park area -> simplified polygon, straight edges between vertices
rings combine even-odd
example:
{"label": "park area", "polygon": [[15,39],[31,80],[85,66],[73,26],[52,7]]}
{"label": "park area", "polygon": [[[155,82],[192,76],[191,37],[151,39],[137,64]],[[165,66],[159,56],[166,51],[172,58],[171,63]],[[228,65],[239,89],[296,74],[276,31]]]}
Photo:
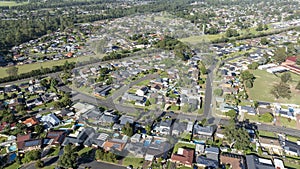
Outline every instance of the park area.
{"label": "park area", "polygon": [[287,83],[290,85],[291,91],[291,99],[282,98],[276,99],[270,92],[274,84],[278,84],[281,80],[280,78],[281,74],[277,74],[277,75],[266,72],[268,71],[262,70],[252,70],[251,73],[253,73],[256,79],[255,80],[252,88],[248,90],[249,96],[250,99],[258,101],[275,102],[281,103],[300,104],[300,91],[296,90],[295,88],[297,84],[300,80],[300,76],[293,73],[291,73],[292,77],[292,81]]}

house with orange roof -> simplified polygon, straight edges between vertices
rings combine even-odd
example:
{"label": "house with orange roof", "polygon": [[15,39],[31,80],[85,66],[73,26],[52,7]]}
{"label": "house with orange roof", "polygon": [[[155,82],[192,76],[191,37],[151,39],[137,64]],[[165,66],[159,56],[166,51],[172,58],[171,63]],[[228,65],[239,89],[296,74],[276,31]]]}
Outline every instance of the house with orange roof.
{"label": "house with orange roof", "polygon": [[31,117],[29,118],[28,118],[22,122],[24,124],[28,126],[26,127],[30,127],[35,125],[39,123],[39,122],[35,117]]}
{"label": "house with orange roof", "polygon": [[178,148],[178,150],[177,154],[173,154],[171,157],[171,161],[177,163],[184,165],[188,167],[192,167],[194,156],[194,150],[190,149]]}
{"label": "house with orange roof", "polygon": [[105,151],[115,150],[122,151],[124,148],[126,144],[126,141],[119,139],[111,139],[113,140],[109,140],[105,142],[104,141],[103,147]]}

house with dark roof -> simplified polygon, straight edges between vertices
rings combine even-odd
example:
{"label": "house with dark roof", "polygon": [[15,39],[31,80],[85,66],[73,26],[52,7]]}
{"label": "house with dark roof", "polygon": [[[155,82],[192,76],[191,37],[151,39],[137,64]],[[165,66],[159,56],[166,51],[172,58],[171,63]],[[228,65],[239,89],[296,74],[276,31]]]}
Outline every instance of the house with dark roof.
{"label": "house with dark roof", "polygon": [[91,133],[88,137],[83,143],[84,146],[87,147],[94,147],[98,148],[103,147],[104,142],[107,141],[108,137],[108,134],[102,133],[98,133],[94,132],[92,133]]}
{"label": "house with dark roof", "polygon": [[169,159],[173,162],[178,163],[184,165],[188,167],[192,167],[193,162],[194,158],[194,150],[190,149],[178,148],[178,150],[176,154],[172,154],[171,159]]}
{"label": "house with dark roof", "polygon": [[214,128],[211,126],[200,126],[200,125],[196,123],[194,126],[193,132],[193,136],[194,138],[203,139],[212,139],[214,131]]}
{"label": "house with dark roof", "polygon": [[299,158],[300,154],[300,143],[299,141],[296,143],[286,140],[283,143],[283,148],[285,153],[293,156],[298,156]]}
{"label": "house with dark roof", "polygon": [[263,158],[261,158],[255,155],[246,155],[246,160],[247,168],[250,169],[273,169],[275,168],[271,160]]}
{"label": "house with dark roof", "polygon": [[80,132],[75,135],[70,135],[65,138],[62,144],[62,146],[67,146],[65,145],[72,144],[78,146],[82,144],[83,144],[83,143],[89,136],[90,135],[96,131],[92,128],[88,127],[89,128],[83,128]]}
{"label": "house with dark roof", "polygon": [[23,142],[19,142],[17,143],[18,149],[25,152],[28,151],[37,150],[41,149],[42,145],[42,139],[38,139],[34,140],[27,140]]}
{"label": "house with dark roof", "polygon": [[172,121],[171,119],[165,119],[167,120],[163,120],[158,123],[157,124],[154,128],[154,129],[157,133],[164,134],[170,134],[171,131]]}
{"label": "house with dark roof", "polygon": [[250,115],[256,115],[257,112],[256,112],[255,108],[248,106],[241,106],[240,109],[241,112],[248,113]]}
{"label": "house with dark roof", "polygon": [[209,168],[215,169],[219,168],[219,162],[211,159],[206,158],[208,157],[202,156],[198,156],[196,159],[196,166],[206,168],[204,167]]}
{"label": "house with dark roof", "polygon": [[67,134],[65,131],[49,131],[46,136],[47,139],[51,139],[52,141],[51,140],[51,145],[61,145],[63,142]]}
{"label": "house with dark roof", "polygon": [[112,88],[112,86],[108,86],[107,85],[94,89],[94,95],[96,96],[100,96],[104,97],[107,96]]}
{"label": "house with dark roof", "polygon": [[205,150],[206,157],[209,159],[211,159],[219,162],[219,155],[220,151],[218,147],[206,147]]}

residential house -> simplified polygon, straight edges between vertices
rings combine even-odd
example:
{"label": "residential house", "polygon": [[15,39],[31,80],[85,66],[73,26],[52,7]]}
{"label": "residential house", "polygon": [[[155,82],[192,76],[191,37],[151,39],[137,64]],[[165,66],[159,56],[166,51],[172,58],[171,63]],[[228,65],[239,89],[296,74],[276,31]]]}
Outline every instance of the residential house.
{"label": "residential house", "polygon": [[130,139],[130,141],[134,143],[139,142],[140,142],[141,138],[141,134],[136,133],[136,134],[133,135]]}
{"label": "residential house", "polygon": [[42,147],[42,139],[38,139],[34,140],[27,140],[18,144],[16,145],[18,145],[18,149],[24,151],[24,152],[36,150],[40,150]]}
{"label": "residential house", "polygon": [[145,105],[145,103],[147,99],[145,97],[136,95],[135,94],[125,93],[122,98],[122,99],[130,101],[134,101],[136,105],[146,106]]}
{"label": "residential house", "polygon": [[211,126],[200,126],[200,125],[196,123],[195,125],[194,123],[193,136],[194,137],[201,139],[212,139],[214,131],[214,128]]}
{"label": "residential house", "polygon": [[250,169],[273,169],[275,168],[271,160],[259,157],[255,155],[246,155],[246,160],[247,168]]}
{"label": "residential house", "polygon": [[219,162],[208,158],[204,156],[199,156],[197,157],[196,158],[196,165],[199,167],[206,168],[210,168],[215,169],[219,168]]}
{"label": "residential house", "polygon": [[53,140],[51,141],[51,145],[61,145],[63,142],[67,134],[65,131],[51,131],[47,132],[46,138],[49,139]]}
{"label": "residential house", "polygon": [[111,126],[112,124],[117,122],[118,118],[118,116],[113,114],[103,114],[99,119],[98,124],[102,126]]}
{"label": "residential house", "polygon": [[158,137],[154,137],[152,142],[148,145],[147,146],[148,148],[145,155],[145,160],[148,161],[153,161],[153,159],[161,157],[164,159],[166,159],[168,155],[168,153],[171,148],[170,143],[167,142],[166,139]]}
{"label": "residential house", "polygon": [[137,158],[143,158],[147,150],[147,146],[146,148],[143,143],[139,142],[133,142],[126,144],[125,149],[125,150],[129,152],[130,154],[131,155]]}
{"label": "residential house", "polygon": [[262,148],[269,150],[269,153],[272,154],[276,154],[281,155],[283,154],[283,150],[278,139],[276,138],[264,137],[260,136],[262,137],[259,137],[259,143]]}
{"label": "residential house", "polygon": [[126,140],[116,139],[113,139],[109,140],[105,142],[104,141],[103,148],[106,151],[112,151],[116,150],[121,152],[124,149],[127,142]]}
{"label": "residential house", "polygon": [[192,167],[194,156],[194,150],[190,149],[178,148],[178,150],[176,154],[172,154],[170,161],[177,163],[179,163],[186,166],[191,167]]}
{"label": "residential house", "polygon": [[87,139],[91,134],[95,132],[96,131],[92,128],[88,127],[86,128],[81,128],[73,134],[70,134],[66,137],[65,138],[62,144],[62,146],[67,146],[65,145],[72,144],[78,146],[82,144],[83,144],[83,142],[87,140]]}
{"label": "residential house", "polygon": [[250,115],[256,115],[257,112],[256,112],[255,108],[248,106],[240,106],[240,112],[247,113]]}
{"label": "residential house", "polygon": [[47,130],[49,128],[53,128],[53,127],[58,125],[58,123],[59,125],[61,121],[52,113],[51,114],[45,115],[40,118],[40,122],[43,123],[43,124]]}
{"label": "residential house", "polygon": [[24,142],[27,141],[31,140],[32,138],[32,137],[31,133],[23,135],[18,135],[16,139],[16,141],[18,149],[22,149],[24,145]]}
{"label": "residential house", "polygon": [[136,95],[140,96],[144,96],[148,91],[148,87],[143,87],[141,88],[136,91]]}
{"label": "residential house", "polygon": [[103,86],[99,88],[95,88],[94,91],[94,95],[97,96],[102,96],[103,97],[107,96],[112,88],[112,86]]}
{"label": "residential house", "polygon": [[187,127],[187,123],[185,122],[181,122],[178,120],[176,120],[173,125],[172,131],[172,135],[174,136],[178,136],[177,137],[181,135],[186,129]]}
{"label": "residential house", "polygon": [[224,154],[220,155],[220,163],[224,165],[225,165],[229,164],[232,169],[246,169],[246,163],[243,156],[229,153],[222,153]]}
{"label": "residential house", "polygon": [[28,118],[22,122],[24,124],[28,127],[34,126],[35,125],[39,123],[40,122],[36,119],[38,118],[33,117],[29,117],[31,118]]}
{"label": "residential house", "polygon": [[165,119],[167,120],[163,120],[158,123],[157,124],[154,128],[154,129],[157,133],[164,134],[170,134],[171,130],[172,120],[170,119]]}
{"label": "residential house", "polygon": [[96,133],[95,131],[91,133],[88,137],[83,143],[84,146],[89,147],[93,146],[94,147],[98,148],[103,147],[104,142],[107,141],[107,140],[109,136],[108,134],[104,133]]}
{"label": "residential house", "polygon": [[134,122],[134,118],[130,116],[123,115],[119,118],[120,124],[121,125],[125,125],[126,123],[133,124]]}
{"label": "residential house", "polygon": [[205,150],[206,157],[209,159],[211,159],[219,162],[219,155],[220,151],[218,147],[206,147]]}
{"label": "residential house", "polygon": [[296,143],[286,140],[283,143],[283,148],[285,153],[289,155],[296,156],[298,156],[299,158],[300,154],[300,141],[299,141]]}

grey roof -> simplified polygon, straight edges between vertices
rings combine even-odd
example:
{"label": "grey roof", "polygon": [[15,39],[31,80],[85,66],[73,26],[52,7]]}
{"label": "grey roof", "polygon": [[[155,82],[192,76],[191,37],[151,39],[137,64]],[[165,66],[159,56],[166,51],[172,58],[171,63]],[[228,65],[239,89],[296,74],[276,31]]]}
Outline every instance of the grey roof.
{"label": "grey roof", "polygon": [[218,168],[219,164],[219,162],[211,159],[209,159],[203,156],[198,156],[196,159],[196,163],[199,164],[205,165],[206,167],[217,168]]}
{"label": "grey roof", "polygon": [[170,127],[171,127],[172,121],[173,120],[168,119],[164,121],[161,121],[159,124],[159,126]]}
{"label": "grey roof", "polygon": [[252,107],[248,106],[241,106],[241,109],[246,111],[251,114],[256,114],[256,110]]}
{"label": "grey roof", "polygon": [[24,147],[40,146],[41,146],[42,141],[39,139],[40,140],[35,140],[25,141],[24,143]]}
{"label": "grey roof", "polygon": [[76,138],[72,137],[66,137],[63,143],[61,144],[64,146],[70,144],[80,144],[87,140],[89,136],[95,133],[95,130],[93,128],[87,127],[89,128],[84,128],[78,135]]}
{"label": "grey roof", "polygon": [[262,164],[259,160],[259,157],[255,155],[246,155],[246,159],[247,167],[249,169],[272,169],[276,168],[272,165],[267,164],[263,163]]}
{"label": "grey roof", "polygon": [[196,134],[203,135],[212,136],[212,135],[214,131],[214,130],[212,126],[208,126],[204,127],[197,124],[194,125],[194,129],[193,133]]}
{"label": "grey roof", "polygon": [[299,157],[300,155],[300,145],[299,145],[296,143],[289,141],[285,141],[285,145],[284,148],[285,150],[294,152],[298,154]]}
{"label": "grey roof", "polygon": [[134,123],[134,118],[130,116],[126,116],[124,115],[119,118],[121,126],[122,125],[125,125],[128,121],[130,124]]}

